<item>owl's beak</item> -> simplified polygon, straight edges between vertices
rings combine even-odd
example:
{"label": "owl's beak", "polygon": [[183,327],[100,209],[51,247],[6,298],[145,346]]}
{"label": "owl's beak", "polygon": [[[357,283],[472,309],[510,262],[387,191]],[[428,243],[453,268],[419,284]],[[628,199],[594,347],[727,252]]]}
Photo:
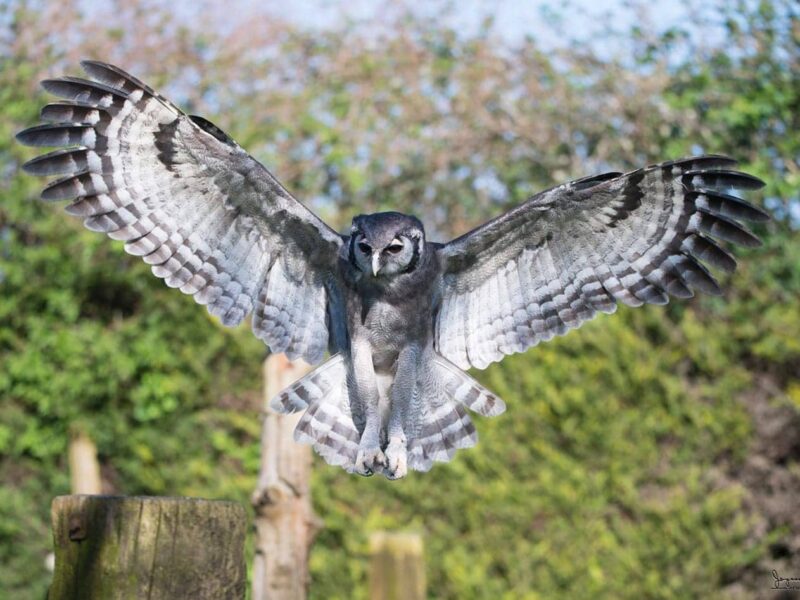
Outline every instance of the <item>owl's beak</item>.
{"label": "owl's beak", "polygon": [[372,255],[372,268],[373,276],[377,276],[377,275],[380,270],[380,266],[379,262],[380,258],[380,252],[374,251]]}

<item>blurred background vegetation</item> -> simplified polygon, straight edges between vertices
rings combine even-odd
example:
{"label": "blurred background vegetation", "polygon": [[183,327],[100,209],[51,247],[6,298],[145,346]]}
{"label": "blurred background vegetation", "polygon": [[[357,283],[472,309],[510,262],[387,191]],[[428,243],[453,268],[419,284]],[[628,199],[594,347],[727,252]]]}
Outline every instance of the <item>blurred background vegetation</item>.
{"label": "blurred background vegetation", "polygon": [[741,267],[724,281],[725,296],[603,315],[583,328],[477,374],[510,405],[504,417],[477,422],[481,442],[451,463],[397,482],[358,478],[318,461],[313,484],[315,510],[326,522],[311,555],[312,598],[366,598],[367,534],[376,529],[414,529],[424,533],[430,597],[449,599],[771,597],[772,571],[800,578],[800,83],[800,9],[794,0],[685,2],[667,25],[646,3],[611,3],[627,17],[598,20],[588,36],[577,25],[581,2],[543,8],[535,30],[509,38],[487,3],[467,3],[485,17],[469,28],[460,23],[459,4],[435,3],[421,12],[409,4],[388,3],[367,18],[347,17],[315,26],[245,2],[238,11],[214,2],[0,0],[0,597],[43,598],[50,576],[44,560],[50,550],[49,507],[52,496],[69,492],[66,451],[69,436],[87,431],[99,447],[104,489],[116,493],[230,498],[249,504],[259,462],[260,366],[266,350],[244,327],[228,331],[189,298],[168,289],[116,243],[91,233],[56,207],[34,201],[42,183],[19,173],[19,165],[34,154],[13,142],[13,133],[35,123],[44,98],[35,83],[44,76],[78,73],[78,60],[87,56],[116,63],[155,86],[189,111],[206,116],[226,130],[324,218],[339,228],[355,213],[394,208],[418,213],[438,240],[461,232],[551,184],[608,169],[621,169],[702,152],[730,154],[768,183],[761,201],[775,218],[757,231],[766,245],[754,251],[736,250]]}

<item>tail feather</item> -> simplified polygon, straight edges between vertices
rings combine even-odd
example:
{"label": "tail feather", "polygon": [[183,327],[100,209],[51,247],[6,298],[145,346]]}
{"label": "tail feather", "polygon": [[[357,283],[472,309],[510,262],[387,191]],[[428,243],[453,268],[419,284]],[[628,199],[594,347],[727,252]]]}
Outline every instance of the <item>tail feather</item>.
{"label": "tail feather", "polygon": [[[485,416],[495,416],[506,410],[503,401],[463,371],[437,354],[425,376],[417,385],[404,428],[407,437],[408,467],[418,471],[429,471],[435,462],[449,462],[459,449],[472,447],[477,443],[478,435],[467,409]],[[348,392],[346,363],[343,355],[335,355],[316,369],[279,393],[270,403],[273,409],[282,413],[305,411],[295,430],[294,437],[297,442],[311,445],[326,462],[354,472],[362,433],[356,423]]]}
{"label": "tail feather", "polygon": [[277,412],[284,414],[288,414],[307,409],[315,400],[319,400],[337,392],[334,388],[341,385],[346,375],[346,368],[344,357],[340,354],[336,354],[318,367],[277,394],[270,402],[270,407]]}
{"label": "tail feather", "polygon": [[413,469],[421,471],[428,471],[432,466],[434,462],[448,462],[453,459],[457,450],[476,446],[478,437],[475,427],[463,406],[448,399],[446,402],[432,409],[430,413],[423,418],[423,425],[417,437],[409,442],[409,466]]}
{"label": "tail feather", "polygon": [[355,464],[360,436],[354,425],[350,416],[342,411],[336,404],[321,400],[313,403],[307,410],[299,422],[294,433],[294,441],[311,445],[323,458],[329,464],[343,467],[350,470]]}
{"label": "tail feather", "polygon": [[346,364],[342,355],[337,354],[308,374],[280,392],[269,404],[273,409],[281,413],[290,413],[306,410],[295,428],[294,437],[295,441],[311,445],[326,462],[350,470],[354,467],[360,438],[359,432],[353,421],[346,384]]}
{"label": "tail feather", "polygon": [[505,403],[498,397],[465,372],[442,356],[437,355],[434,362],[439,375],[444,381],[448,395],[471,410],[483,416],[492,417],[503,413],[506,408]]}
{"label": "tail feather", "polygon": [[423,385],[420,391],[423,396],[422,402],[416,404],[425,412],[417,417],[416,435],[410,437],[408,447],[409,468],[420,471],[428,471],[435,462],[447,462],[452,460],[457,450],[475,446],[478,440],[478,434],[466,408],[484,416],[497,416],[505,410],[504,402],[466,373],[442,357],[437,355],[434,361],[433,380],[427,386]]}

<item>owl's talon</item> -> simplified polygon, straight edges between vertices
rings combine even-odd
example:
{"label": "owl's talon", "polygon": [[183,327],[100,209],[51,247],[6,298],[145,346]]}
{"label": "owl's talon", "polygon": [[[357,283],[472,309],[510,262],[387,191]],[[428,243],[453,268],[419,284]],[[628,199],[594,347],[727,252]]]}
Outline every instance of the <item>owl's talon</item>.
{"label": "owl's talon", "polygon": [[356,460],[355,467],[356,472],[362,475],[367,476],[371,475],[375,472],[386,466],[386,457],[379,447],[368,447],[359,449]]}
{"label": "owl's talon", "polygon": [[398,438],[392,438],[386,449],[385,454],[387,465],[385,472],[386,477],[393,480],[405,477],[407,473],[407,450],[405,441]]}

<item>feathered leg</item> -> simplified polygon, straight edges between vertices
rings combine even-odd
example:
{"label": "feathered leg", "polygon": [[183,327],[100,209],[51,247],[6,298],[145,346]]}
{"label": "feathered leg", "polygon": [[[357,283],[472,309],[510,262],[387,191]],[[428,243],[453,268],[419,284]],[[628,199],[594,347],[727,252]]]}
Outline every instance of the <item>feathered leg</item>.
{"label": "feathered leg", "polygon": [[380,407],[380,397],[369,343],[363,340],[354,340],[352,344],[352,358],[348,380],[350,399],[360,403],[365,422],[359,445],[355,466],[355,472],[368,477],[385,466],[386,460],[381,448],[381,427],[382,423]]}
{"label": "feathered leg", "polygon": [[407,435],[404,428],[410,413],[411,405],[418,383],[418,364],[421,350],[416,346],[412,345],[403,349],[399,355],[395,377],[391,389],[391,405],[387,430],[388,443],[385,453],[387,464],[385,471],[385,476],[390,479],[398,479],[404,477],[407,473]]}

